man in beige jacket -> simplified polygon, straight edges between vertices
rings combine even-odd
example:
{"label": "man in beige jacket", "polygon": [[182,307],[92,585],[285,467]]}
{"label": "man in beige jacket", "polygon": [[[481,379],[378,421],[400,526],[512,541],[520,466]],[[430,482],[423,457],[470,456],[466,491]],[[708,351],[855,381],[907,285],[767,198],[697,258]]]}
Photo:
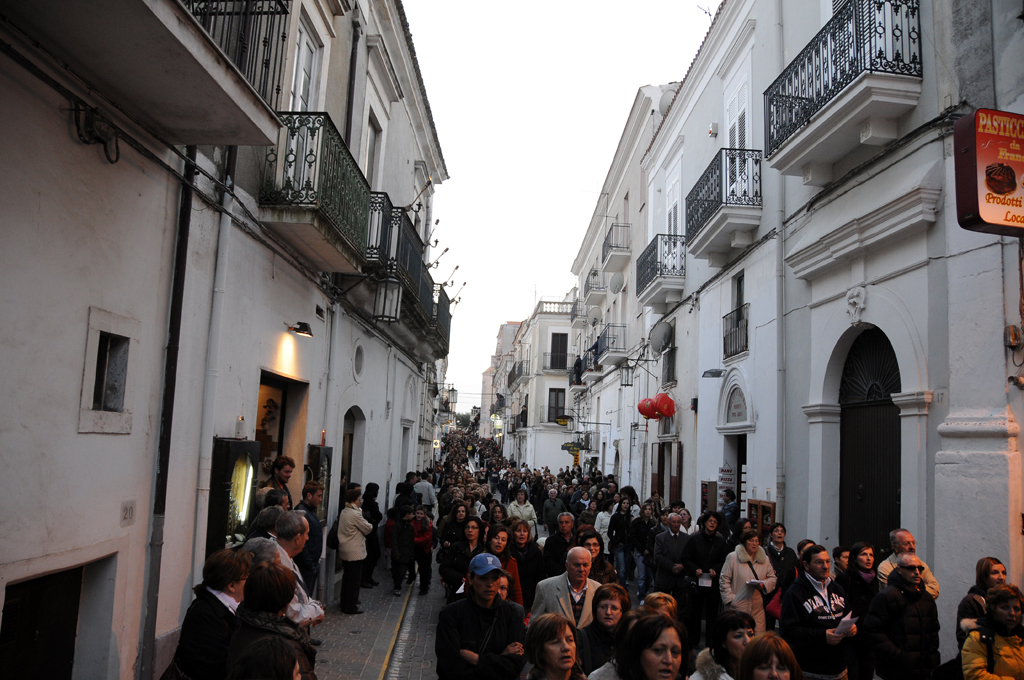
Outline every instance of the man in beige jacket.
{"label": "man in beige jacket", "polygon": [[361,509],[361,489],[349,489],[345,495],[346,506],[339,515],[337,535],[338,543],[337,558],[342,561],[343,569],[341,596],[341,612],[353,615],[364,613],[358,607],[358,597],[361,580],[362,564],[367,554],[366,547],[366,537],[374,528],[363,516]]}

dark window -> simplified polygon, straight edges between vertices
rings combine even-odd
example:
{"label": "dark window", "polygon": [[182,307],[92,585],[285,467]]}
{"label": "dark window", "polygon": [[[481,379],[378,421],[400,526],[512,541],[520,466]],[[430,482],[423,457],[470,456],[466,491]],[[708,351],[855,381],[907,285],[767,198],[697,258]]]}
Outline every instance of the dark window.
{"label": "dark window", "polygon": [[567,368],[568,354],[568,334],[562,333],[552,333],[551,339],[550,370],[564,370]]}
{"label": "dark window", "polygon": [[548,413],[547,422],[553,422],[557,418],[565,415],[565,389],[549,389],[548,404]]}
{"label": "dark window", "polygon": [[663,352],[662,359],[662,384],[672,383],[676,382],[676,371],[675,367],[676,361],[676,347],[671,347]]}
{"label": "dark window", "polygon": [[118,412],[123,411],[129,348],[129,338],[101,331],[98,346],[92,410]]}

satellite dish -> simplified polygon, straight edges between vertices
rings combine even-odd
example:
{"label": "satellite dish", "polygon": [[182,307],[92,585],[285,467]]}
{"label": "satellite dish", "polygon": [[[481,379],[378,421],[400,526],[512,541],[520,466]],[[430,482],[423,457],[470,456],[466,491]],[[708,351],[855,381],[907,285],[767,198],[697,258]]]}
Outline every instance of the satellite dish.
{"label": "satellite dish", "polygon": [[670,88],[663,93],[660,99],[658,107],[659,113],[662,117],[666,115],[676,93],[675,89]]}
{"label": "satellite dish", "polygon": [[618,294],[623,290],[625,283],[624,275],[620,272],[617,272],[610,278],[609,286],[613,294]]}
{"label": "satellite dish", "polygon": [[652,329],[649,336],[650,347],[655,357],[658,357],[666,348],[670,346],[673,332],[672,326],[668,323],[664,321],[659,321]]}
{"label": "satellite dish", "polygon": [[600,308],[596,306],[591,306],[588,311],[587,316],[588,321],[592,324],[596,324],[601,319],[602,315]]}

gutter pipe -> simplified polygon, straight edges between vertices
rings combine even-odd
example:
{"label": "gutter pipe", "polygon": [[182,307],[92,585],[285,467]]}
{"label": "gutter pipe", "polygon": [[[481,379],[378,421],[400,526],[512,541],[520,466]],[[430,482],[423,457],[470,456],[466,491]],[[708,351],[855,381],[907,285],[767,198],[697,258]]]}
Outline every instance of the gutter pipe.
{"label": "gutter pipe", "polygon": [[157,609],[159,592],[169,465],[181,324],[193,198],[193,184],[195,180],[197,147],[191,144],[186,150],[186,161],[181,189],[165,358],[156,480],[154,495],[146,583],[145,617],[143,626],[138,675],[141,680],[151,680],[154,676],[154,663]]}

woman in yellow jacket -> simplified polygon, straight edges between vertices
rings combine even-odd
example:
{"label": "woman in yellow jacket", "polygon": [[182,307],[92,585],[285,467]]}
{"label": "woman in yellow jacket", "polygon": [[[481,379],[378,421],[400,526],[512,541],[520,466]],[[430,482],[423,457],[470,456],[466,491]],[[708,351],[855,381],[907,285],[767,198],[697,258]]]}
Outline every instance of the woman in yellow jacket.
{"label": "woman in yellow jacket", "polygon": [[976,620],[966,619],[960,624],[970,633],[962,649],[962,664],[965,680],[1016,680],[1024,678],[1024,628],[1021,624],[1024,605],[1024,596],[1017,586],[1008,584],[991,587],[986,594],[986,616]]}

